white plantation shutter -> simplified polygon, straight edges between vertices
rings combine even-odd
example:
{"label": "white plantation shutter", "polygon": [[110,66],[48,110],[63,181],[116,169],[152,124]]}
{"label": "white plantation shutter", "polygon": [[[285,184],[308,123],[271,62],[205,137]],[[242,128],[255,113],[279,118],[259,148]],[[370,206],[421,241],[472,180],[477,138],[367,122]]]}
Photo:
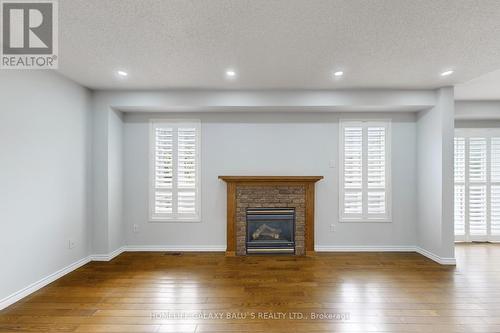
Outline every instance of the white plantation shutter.
{"label": "white plantation shutter", "polygon": [[491,178],[491,183],[496,183],[500,184],[500,137],[493,137],[491,138],[490,149],[490,158]]}
{"label": "white plantation shutter", "polygon": [[173,211],[173,202],[172,198],[173,184],[173,128],[155,128],[154,132],[155,138],[154,149],[155,147],[154,162],[154,178],[155,186],[154,210],[156,214],[171,214]]}
{"label": "white plantation shutter", "polygon": [[454,140],[454,177],[455,181],[454,192],[454,215],[455,235],[461,237],[465,236],[465,203],[466,205],[465,196],[465,138],[461,137],[456,137]]}
{"label": "white plantation shutter", "polygon": [[465,185],[455,185],[454,190],[454,203],[455,201],[454,210],[455,232],[455,236],[465,236]]}
{"label": "white plantation shutter", "polygon": [[390,207],[388,198],[389,188],[389,149],[388,142],[389,122],[347,121],[341,121],[341,175],[340,216],[341,220],[364,221],[390,220]]}
{"label": "white plantation shutter", "polygon": [[486,157],[487,149],[486,138],[469,138],[469,183],[486,183]]}
{"label": "white plantation shutter", "polygon": [[469,188],[469,228],[471,236],[486,236],[487,232],[486,220],[487,216],[486,197],[486,185],[471,185]]}
{"label": "white plantation shutter", "polygon": [[454,141],[454,173],[455,183],[465,184],[465,138],[461,137],[456,137]]}
{"label": "white plantation shutter", "polygon": [[490,209],[491,231],[491,236],[500,236],[500,185],[492,185],[491,188]]}
{"label": "white plantation shutter", "polygon": [[199,148],[200,122],[174,121],[152,121],[152,170],[151,219],[156,220],[200,220],[200,186],[199,159],[200,153]]}
{"label": "white plantation shutter", "polygon": [[344,181],[344,211],[345,215],[362,217],[363,210],[362,207],[362,155],[362,150],[363,143],[362,139],[363,129],[360,125],[355,127],[344,127],[344,173],[343,177]]}
{"label": "white plantation shutter", "polygon": [[500,137],[493,136],[493,130],[483,129],[456,130],[457,134],[455,139],[454,156],[454,212],[455,236],[457,240],[476,241],[500,240]]}
{"label": "white plantation shutter", "polygon": [[194,214],[196,209],[196,135],[197,137],[196,128],[192,127],[193,128],[178,128],[178,177],[177,181],[178,187],[178,200],[177,205],[179,213],[190,213]]}
{"label": "white plantation shutter", "polygon": [[386,158],[385,149],[386,143],[385,139],[386,137],[385,132],[386,130],[384,126],[377,127],[368,126],[367,129],[367,185],[368,191],[367,198],[367,214],[370,215],[384,216],[386,211],[385,196],[385,191],[386,183],[385,179],[386,171]]}
{"label": "white plantation shutter", "polygon": [[492,137],[490,144],[490,213],[490,235],[494,238],[495,236],[500,239],[500,137]]}
{"label": "white plantation shutter", "polygon": [[468,175],[469,189],[469,210],[469,232],[471,236],[487,236],[487,206],[486,187],[487,175],[486,168],[487,164],[486,160],[487,148],[487,138],[473,137],[469,139],[469,154],[468,165],[469,171]]}

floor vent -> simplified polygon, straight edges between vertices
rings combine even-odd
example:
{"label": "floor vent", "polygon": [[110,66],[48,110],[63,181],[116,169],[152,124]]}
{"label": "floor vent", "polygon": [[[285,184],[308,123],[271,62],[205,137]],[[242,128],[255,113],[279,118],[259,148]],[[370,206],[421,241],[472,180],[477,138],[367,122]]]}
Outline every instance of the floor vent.
{"label": "floor vent", "polygon": [[182,252],[165,252],[164,255],[173,256],[181,256],[182,254]]}

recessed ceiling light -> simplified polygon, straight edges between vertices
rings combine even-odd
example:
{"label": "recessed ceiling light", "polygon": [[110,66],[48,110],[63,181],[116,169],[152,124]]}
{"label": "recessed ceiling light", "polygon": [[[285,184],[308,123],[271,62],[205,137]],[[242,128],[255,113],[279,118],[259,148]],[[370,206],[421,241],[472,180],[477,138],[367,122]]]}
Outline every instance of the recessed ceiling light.
{"label": "recessed ceiling light", "polygon": [[332,74],[336,77],[342,77],[344,74],[344,72],[342,71],[337,71]]}
{"label": "recessed ceiling light", "polygon": [[124,77],[128,76],[128,73],[124,71],[120,70],[116,72],[118,73],[117,74],[122,77]]}
{"label": "recessed ceiling light", "polygon": [[229,78],[234,78],[236,76],[236,72],[235,71],[230,69],[231,70],[227,70],[226,72],[226,76]]}
{"label": "recessed ceiling light", "polygon": [[454,71],[452,70],[448,70],[443,72],[439,75],[444,76],[448,76],[454,73]]}

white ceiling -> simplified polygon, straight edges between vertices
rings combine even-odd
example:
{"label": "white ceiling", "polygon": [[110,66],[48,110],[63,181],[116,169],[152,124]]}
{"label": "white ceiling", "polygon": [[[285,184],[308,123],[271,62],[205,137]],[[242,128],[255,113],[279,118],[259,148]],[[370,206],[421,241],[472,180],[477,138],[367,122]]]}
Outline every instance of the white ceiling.
{"label": "white ceiling", "polygon": [[495,71],[491,72],[472,80],[455,86],[455,98],[459,100],[500,100],[500,69]]}
{"label": "white ceiling", "polygon": [[[60,73],[88,87],[98,89],[329,89],[356,88],[431,88],[464,82],[500,68],[500,0],[365,0],[241,0],[237,1],[227,0],[60,0],[59,4],[60,56]],[[224,73],[227,68],[236,69],[237,79],[230,81],[225,79]],[[340,80],[331,79],[333,70],[344,70],[345,76]],[[451,77],[441,78],[438,73],[450,68],[456,71]],[[117,78],[115,72],[118,68],[130,72],[126,79]]]}

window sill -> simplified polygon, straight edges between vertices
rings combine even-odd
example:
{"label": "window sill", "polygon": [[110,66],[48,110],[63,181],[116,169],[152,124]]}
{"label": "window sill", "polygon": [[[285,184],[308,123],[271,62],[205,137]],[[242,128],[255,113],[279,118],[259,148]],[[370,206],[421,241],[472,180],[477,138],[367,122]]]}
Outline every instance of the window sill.
{"label": "window sill", "polygon": [[150,217],[148,222],[151,223],[201,223],[201,218],[189,218],[184,219],[180,218],[152,218]]}
{"label": "window sill", "polygon": [[392,219],[339,219],[339,222],[342,223],[392,223]]}

